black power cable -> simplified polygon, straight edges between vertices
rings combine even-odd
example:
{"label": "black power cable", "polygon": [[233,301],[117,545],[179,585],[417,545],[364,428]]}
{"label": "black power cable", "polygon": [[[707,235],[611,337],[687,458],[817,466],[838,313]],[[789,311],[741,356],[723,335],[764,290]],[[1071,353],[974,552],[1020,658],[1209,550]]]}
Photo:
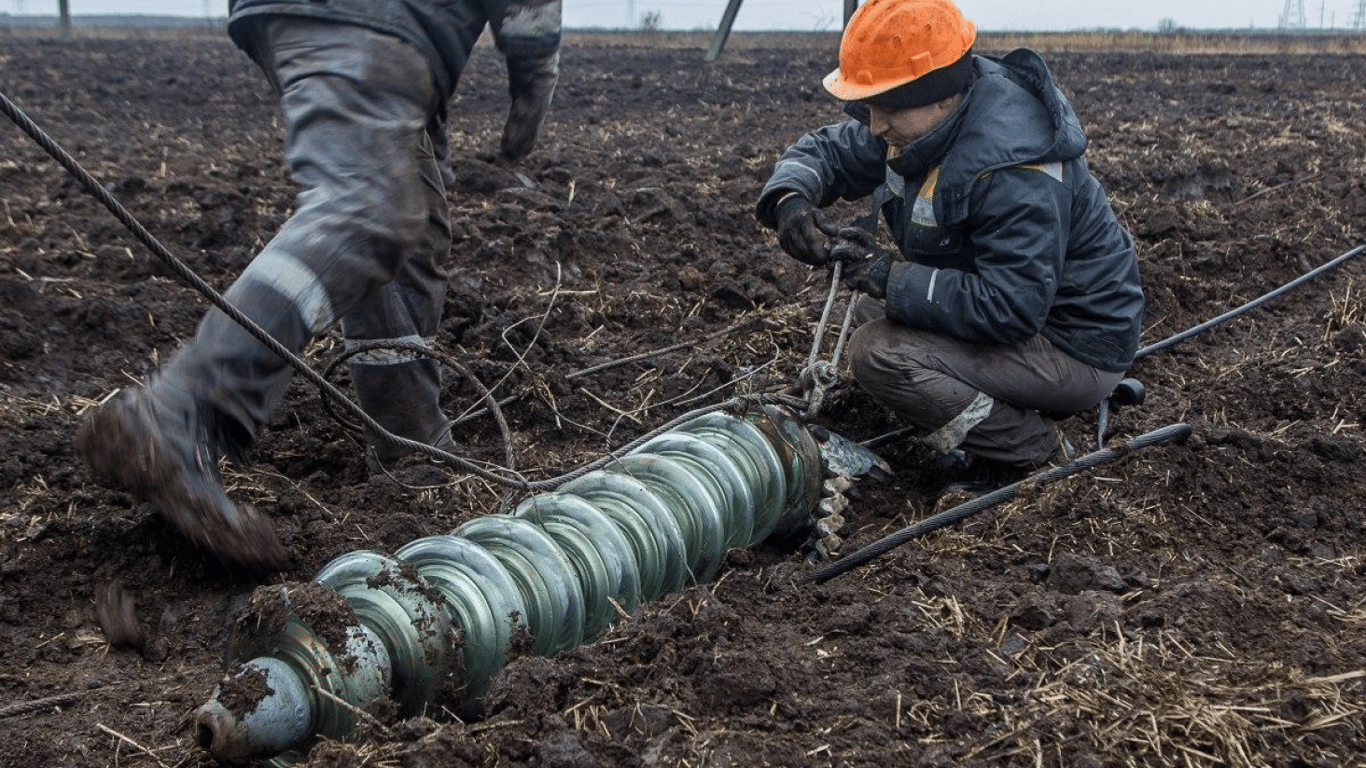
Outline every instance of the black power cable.
{"label": "black power cable", "polygon": [[816,571],[799,577],[798,583],[822,583],[863,564],[917,537],[960,521],[1013,498],[1026,486],[1047,484],[1125,457],[1143,448],[1166,443],[1184,441],[1192,432],[1191,425],[1178,422],[1141,435],[1120,446],[1099,450],[978,497],[958,506],[931,516],[868,545]]}
{"label": "black power cable", "polygon": [[1340,266],[1352,258],[1366,251],[1366,244],[1362,244],[1277,288],[1236,308],[1182,332],[1138,350],[1135,356],[1136,360],[1158,351],[1164,350],[1207,330],[1237,317],[1314,279],[1324,273]]}

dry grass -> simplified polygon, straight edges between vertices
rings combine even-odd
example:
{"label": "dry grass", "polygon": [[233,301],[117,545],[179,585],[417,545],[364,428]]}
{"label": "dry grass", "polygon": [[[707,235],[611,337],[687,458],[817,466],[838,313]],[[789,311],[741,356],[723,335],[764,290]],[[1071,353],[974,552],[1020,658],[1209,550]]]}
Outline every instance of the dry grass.
{"label": "dry grass", "polygon": [[[1298,34],[1271,32],[1182,31],[1173,33],[1130,31],[1076,31],[1072,32],[983,32],[978,36],[977,49],[984,52],[996,52],[1025,47],[1044,52],[1116,51],[1179,54],[1225,54],[1248,55],[1291,54],[1366,54],[1366,35],[1347,32],[1328,34]],[[572,31],[566,35],[566,45],[590,42],[599,45],[606,43],[635,47],[708,49],[715,33],[708,31],[666,32]],[[838,32],[737,32],[728,37],[726,51],[741,52],[747,49],[775,48],[830,49],[832,53],[839,48]]]}
{"label": "dry grass", "polygon": [[[1327,677],[1312,677],[1289,667],[1250,666],[1234,652],[1220,647],[1195,649],[1178,642],[1174,633],[1161,632],[1155,642],[1131,642],[1116,627],[1105,639],[1071,649],[1075,661],[1056,669],[1057,648],[1040,648],[1036,642],[1008,659],[1016,675],[1026,675],[1036,681],[1023,707],[1013,710],[1002,734],[983,743],[976,752],[996,758],[1039,750],[1039,741],[1019,738],[1023,732],[1058,731],[1050,743],[1079,738],[1100,755],[1123,755],[1124,765],[1229,766],[1236,768],[1271,768],[1263,756],[1267,744],[1304,739],[1328,729],[1345,729],[1354,735],[1333,743],[1359,741],[1366,733],[1366,711],[1362,696],[1366,669]],[[1352,756],[1324,746],[1321,756],[1330,764],[1347,765]]]}
{"label": "dry grass", "polygon": [[1336,334],[1352,328],[1359,331],[1366,320],[1366,307],[1360,294],[1355,288],[1352,278],[1348,277],[1341,289],[1331,291],[1329,297],[1329,305],[1324,312],[1324,332],[1321,344],[1326,346]]}
{"label": "dry grass", "polygon": [[1188,54],[1239,54],[1243,55],[1294,54],[1366,54],[1366,35],[1349,33],[1335,34],[1319,34],[1208,32],[1185,31],[1167,34],[1135,31],[1114,32],[1100,31],[1079,32],[1048,32],[986,33],[979,36],[978,49],[990,51],[1026,47],[1049,52],[1112,51]]}
{"label": "dry grass", "polygon": [[[31,541],[42,535],[57,517],[71,517],[74,512],[74,505],[63,506],[52,503],[53,493],[43,475],[34,475],[27,480],[16,483],[0,506],[0,545]],[[79,415],[97,402],[77,396],[66,402],[54,395],[47,399],[32,398],[0,391],[0,429],[7,433],[25,430],[25,425],[50,417],[55,413]]]}
{"label": "dry grass", "polygon": [[[213,37],[221,37],[226,40],[226,21],[218,20],[213,22],[205,21],[202,26],[168,27],[74,27],[70,32],[70,37],[77,39],[183,39]],[[7,26],[0,23],[0,41],[10,38],[25,39],[47,39],[61,36],[61,31],[55,26]]]}
{"label": "dry grass", "polygon": [[[991,53],[1025,46],[1043,52],[1116,51],[1191,54],[1366,54],[1366,34],[1347,31],[1294,33],[1274,30],[1222,31],[1180,30],[1168,33],[1127,30],[1087,30],[1075,31],[1005,32],[982,31],[978,36],[977,50]],[[565,31],[565,45],[586,44],[668,49],[695,48],[703,52],[711,46],[716,30],[704,29],[682,31],[612,30],[570,30]],[[736,31],[726,41],[726,51],[767,48],[828,48],[833,52],[839,47],[838,31],[807,32],[801,31]],[[198,26],[174,27],[75,27],[71,32],[72,37],[102,39],[138,38],[225,37],[226,21],[213,18]],[[9,36],[25,38],[48,38],[60,34],[55,27],[0,27],[0,39]],[[481,42],[491,44],[487,33]]]}
{"label": "dry grass", "polygon": [[[962,607],[956,598],[932,598],[917,590],[910,601],[927,625],[956,638],[990,635],[993,656],[1009,669],[1005,679],[1030,681],[1023,699],[1004,708],[997,702],[1000,686],[957,676],[951,698],[898,702],[899,722],[938,737],[939,725],[956,710],[989,723],[967,740],[963,762],[1010,765],[1056,765],[1087,754],[1104,757],[1104,765],[1257,768],[1277,766],[1266,755],[1283,754],[1283,745],[1293,743],[1324,765],[1358,765],[1361,755],[1350,750],[1366,736],[1366,668],[1318,677],[1300,667],[1255,659],[1218,641],[1197,646],[1182,629],[1170,628],[1139,635],[1126,626],[1103,624],[1084,636],[1050,644],[1047,633],[1017,632],[1005,618]],[[1013,540],[1022,540],[1030,527],[1027,516],[1066,506],[1098,506],[1102,500],[1127,512],[1122,518],[1107,518],[1105,529],[1083,532],[1097,549],[1156,550],[1143,536],[1168,536],[1151,503],[1076,482],[1045,487],[1032,499],[1013,501],[961,526],[940,530],[922,540],[924,557],[942,567],[978,555],[1009,557],[1009,540],[1002,531],[1015,517]],[[1366,599],[1338,604],[1323,602],[1328,616],[1350,629],[1366,625]],[[1336,568],[1350,578],[1360,556],[1348,553],[1336,561],[1313,561],[1316,569]],[[1332,314],[1356,318],[1349,298],[1335,299]]]}

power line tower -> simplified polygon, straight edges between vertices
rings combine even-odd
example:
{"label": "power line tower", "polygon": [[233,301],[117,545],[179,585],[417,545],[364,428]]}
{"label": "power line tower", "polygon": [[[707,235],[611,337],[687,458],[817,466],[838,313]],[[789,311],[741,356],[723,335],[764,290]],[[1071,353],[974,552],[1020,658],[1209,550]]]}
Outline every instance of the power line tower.
{"label": "power line tower", "polygon": [[1358,0],[1351,25],[1354,30],[1361,31],[1366,31],[1366,0]]}
{"label": "power line tower", "polygon": [[1278,26],[1282,29],[1303,29],[1307,27],[1307,22],[1303,0],[1287,0],[1280,17]]}

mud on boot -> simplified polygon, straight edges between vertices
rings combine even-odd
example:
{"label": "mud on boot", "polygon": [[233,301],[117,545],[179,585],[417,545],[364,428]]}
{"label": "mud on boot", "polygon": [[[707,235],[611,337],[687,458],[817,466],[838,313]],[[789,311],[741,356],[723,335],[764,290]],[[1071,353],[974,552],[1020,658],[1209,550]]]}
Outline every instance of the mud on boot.
{"label": "mud on boot", "polygon": [[941,494],[960,494],[981,495],[1020,481],[1053,465],[1069,462],[1077,457],[1077,449],[1060,431],[1057,435],[1058,445],[1044,460],[1028,463],[1012,463],[988,459],[957,449],[941,456],[937,467],[949,480]]}
{"label": "mud on boot", "polygon": [[288,559],[269,519],[249,506],[238,507],[226,496],[217,462],[224,451],[239,457],[238,445],[225,433],[216,412],[176,382],[157,377],[141,388],[127,391],[99,409],[79,427],[75,447],[95,475],[112,480],[138,498],[149,503],[187,537],[223,560],[259,572],[278,570]]}
{"label": "mud on boot", "polygon": [[983,458],[956,448],[939,459],[934,469],[943,478],[944,484],[940,496],[981,495],[1024,479],[1031,473],[1033,466],[1007,463]]}

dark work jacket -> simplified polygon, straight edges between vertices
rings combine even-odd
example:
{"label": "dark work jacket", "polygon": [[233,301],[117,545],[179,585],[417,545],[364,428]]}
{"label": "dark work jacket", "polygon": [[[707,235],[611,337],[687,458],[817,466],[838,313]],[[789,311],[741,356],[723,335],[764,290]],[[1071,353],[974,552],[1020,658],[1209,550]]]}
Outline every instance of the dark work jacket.
{"label": "dark work jacket", "polygon": [[515,98],[521,85],[535,78],[538,72],[557,69],[561,34],[561,0],[229,0],[229,34],[237,45],[254,56],[247,19],[262,14],[303,16],[352,24],[396,36],[421,50],[431,63],[436,86],[444,101],[452,95],[473,48],[486,25],[490,27],[498,50],[507,57],[510,88]]}
{"label": "dark work jacket", "polygon": [[1110,373],[1127,370],[1138,347],[1144,301],[1133,241],[1115,217],[1103,189],[1084,163],[1086,139],[1079,120],[1040,56],[1022,48],[1000,58],[975,55],[976,76],[962,104],[943,124],[889,159],[887,142],[870,134],[865,111],[849,110],[856,118],[808,133],[781,156],[760,197],[756,215],[769,227],[775,226],[775,204],[792,191],[820,206],[873,195],[906,261],[894,262],[886,292],[886,313],[894,321],[980,343],[1017,344],[1039,333],[1077,359]]}

